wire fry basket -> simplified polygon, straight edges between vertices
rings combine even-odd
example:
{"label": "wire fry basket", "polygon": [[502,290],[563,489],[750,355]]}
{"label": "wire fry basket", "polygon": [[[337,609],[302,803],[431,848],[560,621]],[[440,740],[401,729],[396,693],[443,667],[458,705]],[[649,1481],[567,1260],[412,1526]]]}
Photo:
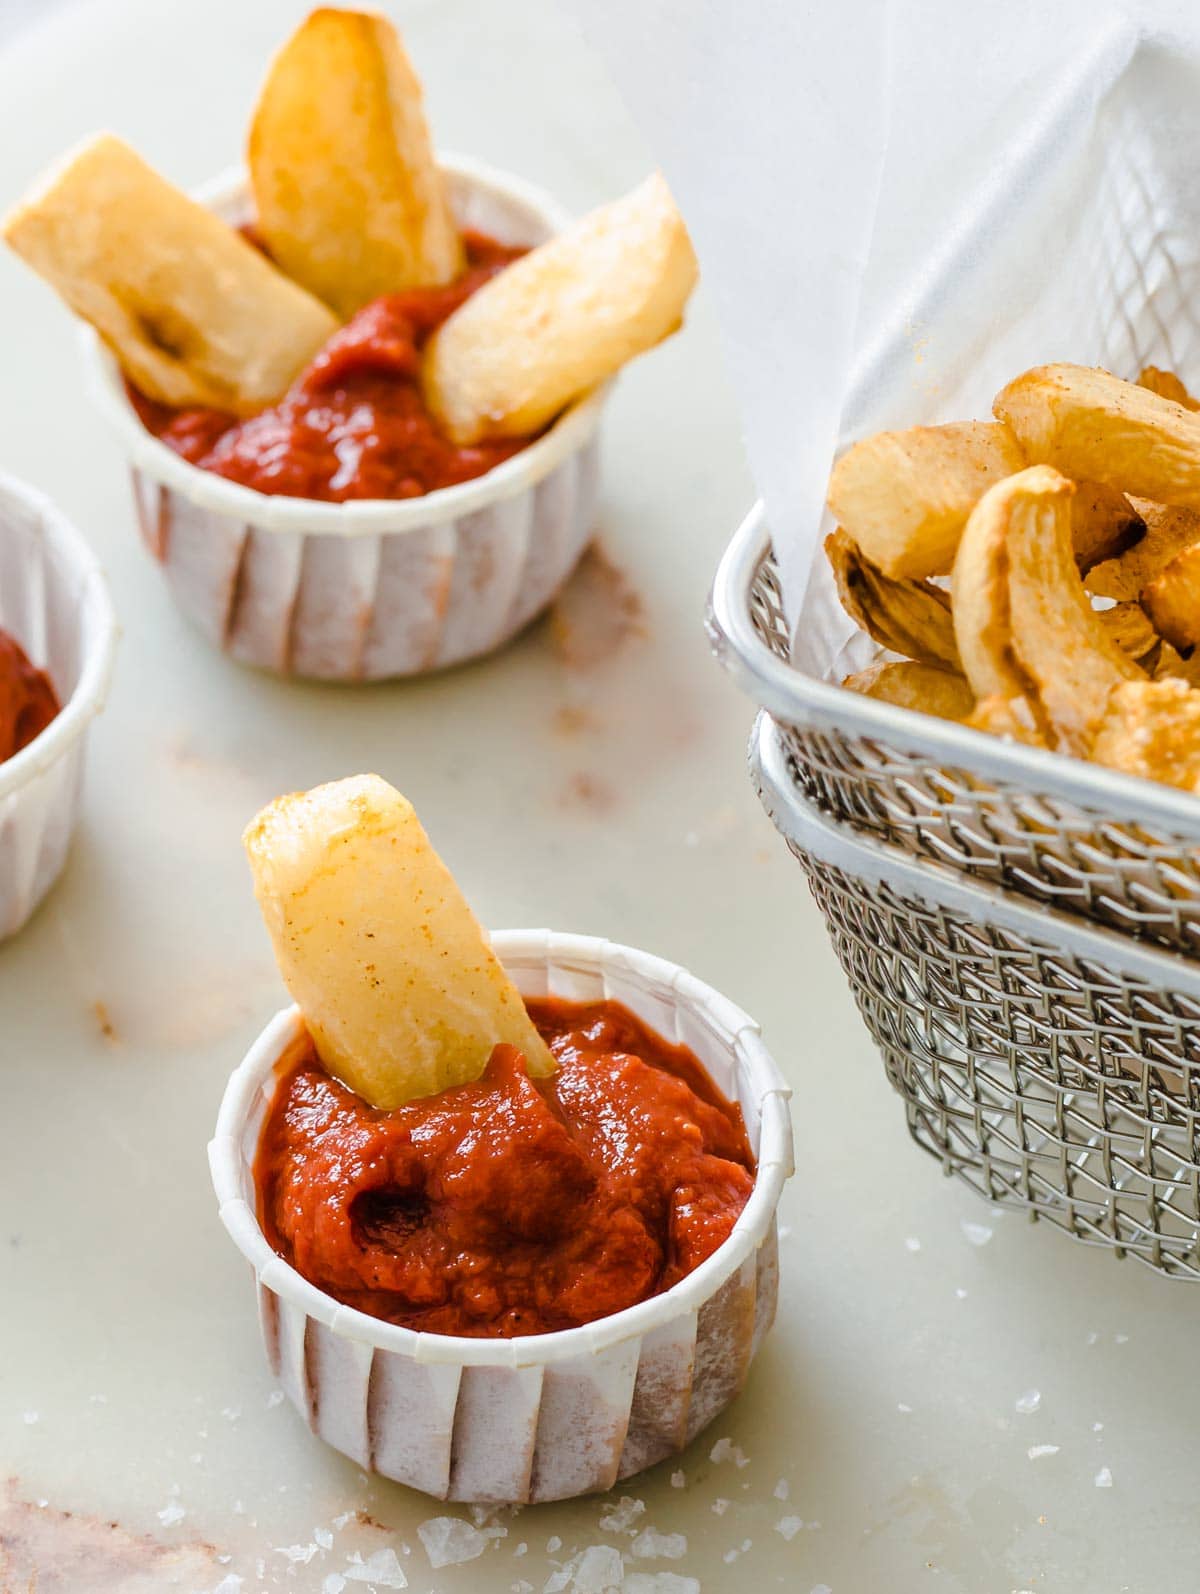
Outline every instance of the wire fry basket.
{"label": "wire fry basket", "polygon": [[1008,892],[910,854],[821,814],[801,793],[804,778],[784,729],[762,714],[751,743],[751,772],[765,807],[803,867],[866,1025],[880,1049],[889,1079],[904,1101],[908,1128],[916,1143],[992,1203],[1026,1211],[1086,1243],[1135,1257],[1167,1275],[1200,1280],[1200,970],[1185,959],[1052,909],[1034,907]]}

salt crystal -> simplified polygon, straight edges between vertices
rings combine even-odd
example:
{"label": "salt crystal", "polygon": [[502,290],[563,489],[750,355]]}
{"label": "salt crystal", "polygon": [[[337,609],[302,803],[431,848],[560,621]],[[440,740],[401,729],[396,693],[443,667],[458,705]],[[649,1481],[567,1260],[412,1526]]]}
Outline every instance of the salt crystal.
{"label": "salt crystal", "polygon": [[1027,1456],[1031,1461],[1059,1453],[1060,1446],[1052,1444],[1042,1444],[1029,1447],[1027,1451]]}
{"label": "salt crystal", "polygon": [[322,1586],[322,1594],[342,1594],[346,1587],[346,1580],[340,1573],[332,1572],[325,1577]]}
{"label": "salt crystal", "polygon": [[430,1519],[418,1525],[417,1531],[432,1566],[435,1570],[448,1565],[462,1564],[480,1557],[486,1548],[491,1536],[485,1534],[471,1524],[455,1517],[444,1516]]}
{"label": "salt crystal", "polygon": [[105,1394],[96,1393],[89,1396],[90,1403],[99,1404],[108,1404],[108,1398]]}
{"label": "salt crystal", "polygon": [[519,1579],[510,1585],[510,1594],[534,1594],[534,1585],[523,1579]]}
{"label": "salt crystal", "polygon": [[1113,1477],[1110,1469],[1106,1465],[1096,1473],[1094,1480],[1095,1486],[1099,1488],[1111,1488],[1113,1484]]}
{"label": "salt crystal", "polygon": [[1129,1338],[1128,1334],[1118,1333],[1114,1335],[1114,1340],[1116,1344],[1121,1345],[1129,1342]]}
{"label": "salt crystal", "polygon": [[909,1405],[902,1402],[897,1403],[897,1410],[903,1414],[911,1414],[913,1408]]}
{"label": "salt crystal", "polygon": [[739,1552],[736,1548],[731,1548],[724,1553],[723,1560],[726,1564],[731,1564],[738,1558]]}
{"label": "salt crystal", "polygon": [[351,1511],[347,1511],[342,1513],[333,1519],[333,1528],[338,1531],[344,1528],[355,1516],[355,1512]]}
{"label": "salt crystal", "polygon": [[670,1481],[670,1485],[674,1488],[684,1488],[686,1481],[685,1473],[681,1470],[676,1470],[671,1474]]}
{"label": "salt crystal", "polygon": [[333,1547],[333,1533],[327,1528],[318,1527],[313,1529],[313,1540],[321,1549],[327,1551]]}
{"label": "salt crystal", "polygon": [[227,1574],[213,1589],[212,1594],[239,1594],[243,1586],[243,1580],[238,1574]]}
{"label": "salt crystal", "polygon": [[790,1490],[788,1480],[784,1478],[780,1478],[774,1487],[773,1494],[777,1500],[784,1501],[788,1499]]}
{"label": "salt crystal", "polygon": [[624,1580],[624,1562],[621,1553],[611,1546],[592,1545],[573,1557],[564,1568],[552,1575],[544,1587],[544,1594],[561,1594],[564,1590],[574,1594],[619,1594]]}
{"label": "salt crystal", "polygon": [[1099,1336],[1098,1331],[1090,1331],[1086,1337],[1086,1343],[1089,1347],[1093,1346],[1097,1343]]}
{"label": "salt crystal", "polygon": [[35,1410],[24,1412],[23,1417],[25,1425],[33,1425],[39,1422],[39,1413]]}
{"label": "salt crystal", "polygon": [[955,1292],[956,1299],[963,1300],[968,1299],[968,1291],[964,1288],[956,1287]]}
{"label": "salt crystal", "polygon": [[781,1518],[775,1525],[775,1531],[781,1535],[789,1543],[804,1526],[802,1518],[792,1515]]}
{"label": "salt crystal", "polygon": [[1033,1414],[1039,1409],[1041,1402],[1041,1392],[1035,1389],[1030,1389],[1019,1396],[1015,1403],[1016,1412],[1026,1415]]}
{"label": "salt crystal", "polygon": [[809,1594],[834,1594],[831,1586],[823,1584],[814,1585]]}
{"label": "salt crystal", "polygon": [[599,1527],[606,1532],[619,1533],[631,1533],[635,1531],[635,1522],[645,1511],[645,1501],[623,1495],[617,1504],[606,1511],[599,1519]]}
{"label": "salt crystal", "polygon": [[186,1515],[186,1510],[175,1502],[171,1502],[157,1513],[160,1522],[165,1526],[170,1526],[184,1519]]}
{"label": "salt crystal", "polygon": [[731,1439],[727,1436],[721,1438],[715,1443],[710,1452],[710,1460],[718,1465],[727,1460],[732,1460],[739,1469],[749,1464],[749,1459],[739,1447],[734,1445]]}
{"label": "salt crystal", "polygon": [[306,1545],[297,1544],[285,1547],[277,1547],[275,1553],[283,1555],[289,1563],[306,1565],[311,1562],[318,1552],[317,1546],[311,1543]]}
{"label": "salt crystal", "polygon": [[527,1553],[528,1547],[527,1543],[523,1541],[517,1544],[514,1550],[514,1557],[522,1557]]}
{"label": "salt crystal", "polygon": [[628,1573],[621,1587],[621,1594],[700,1594],[701,1585],[697,1579],[668,1571],[655,1573],[639,1572]]}
{"label": "salt crystal", "polygon": [[347,1582],[368,1583],[380,1589],[405,1589],[409,1584],[393,1548],[389,1546],[376,1551],[365,1561],[360,1560],[347,1566],[343,1574]]}
{"label": "salt crystal", "polygon": [[547,1541],[546,1547],[547,1553],[553,1554],[562,1548],[562,1539],[556,1535],[552,1535]]}
{"label": "salt crystal", "polygon": [[905,1248],[911,1253],[918,1253],[921,1249],[921,1243],[918,1237],[910,1236],[905,1239]]}
{"label": "salt crystal", "polygon": [[228,1406],[221,1409],[220,1415],[231,1423],[236,1422],[241,1417],[241,1411],[240,1407],[232,1406]]}
{"label": "salt crystal", "polygon": [[273,1390],[266,1398],[265,1404],[268,1409],[271,1409],[281,1405],[285,1397],[282,1390]]}
{"label": "salt crystal", "polygon": [[245,1515],[245,1508],[241,1498],[234,1502],[232,1509],[232,1514],[237,1515]]}
{"label": "salt crystal", "polygon": [[1094,1422],[1092,1425],[1092,1431],[1098,1433],[1102,1431],[1104,1426],[1102,1422]]}
{"label": "salt crystal", "polygon": [[993,1236],[993,1229],[989,1226],[968,1220],[961,1220],[960,1225],[962,1232],[970,1244],[976,1247],[981,1247],[987,1244]]}
{"label": "salt crystal", "polygon": [[713,1503],[711,1509],[713,1513],[719,1516],[723,1515],[728,1508],[731,1502],[727,1499],[718,1497]]}
{"label": "salt crystal", "polygon": [[687,1552],[687,1537],[680,1533],[661,1533],[651,1527],[643,1530],[634,1540],[631,1547],[632,1553],[636,1558],[679,1559]]}
{"label": "salt crystal", "polygon": [[189,1459],[191,1463],[197,1465],[201,1464],[203,1460],[203,1456],[201,1452],[195,1452],[190,1455]]}

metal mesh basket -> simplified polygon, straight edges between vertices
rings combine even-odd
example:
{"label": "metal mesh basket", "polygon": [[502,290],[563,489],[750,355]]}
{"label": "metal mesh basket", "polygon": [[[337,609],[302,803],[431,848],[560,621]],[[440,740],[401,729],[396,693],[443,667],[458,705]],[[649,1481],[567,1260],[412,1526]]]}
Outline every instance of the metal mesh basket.
{"label": "metal mesh basket", "polygon": [[1200,805],[1192,796],[1082,762],[1014,744],[852,694],[806,675],[790,665],[788,636],[770,542],[759,510],[741,527],[718,572],[710,614],[710,633],[719,655],[752,696],[775,715],[786,740],[796,791],[826,812],[881,836],[898,847],[1132,935],[1185,951],[1200,951]]}
{"label": "metal mesh basket", "polygon": [[798,794],[804,778],[781,727],[762,714],[751,747],[752,773],[765,806],[803,866],[866,1024],[881,1050],[889,1078],[904,1100],[909,1130],[918,1144],[989,1200],[1049,1221],[1086,1243],[1131,1255],[1167,1274],[1200,1280],[1200,970],[1185,959],[1050,909],[1032,907],[1009,892],[920,859],[827,818]]}

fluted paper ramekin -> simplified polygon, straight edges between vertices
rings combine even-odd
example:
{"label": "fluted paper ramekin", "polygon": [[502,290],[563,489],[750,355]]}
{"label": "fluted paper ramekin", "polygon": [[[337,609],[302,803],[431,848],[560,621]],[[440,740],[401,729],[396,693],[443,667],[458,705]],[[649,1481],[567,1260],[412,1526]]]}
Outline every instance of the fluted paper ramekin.
{"label": "fluted paper ramekin", "polygon": [[778,1278],[775,1212],[793,1161],[787,1086],[749,1016],[682,969],[651,955],[595,938],[540,931],[504,931],[493,936],[494,947],[523,995],[622,1002],[667,1040],[690,1046],[722,1090],[741,1105],[758,1164],[754,1189],[728,1240],[698,1268],[665,1293],[594,1323],[562,1332],[511,1339],[480,1339],[423,1333],[388,1324],[344,1306],[309,1283],[271,1249],[257,1221],[253,1163],[260,1130],[278,1079],[276,1066],[303,1032],[296,1008],[276,1015],[228,1082],[209,1156],[221,1219],[257,1277],[261,1324],[269,1360],[290,1400],[317,1435],[363,1466],[441,1499],[511,1503],[555,1500],[603,1490],[680,1450],[736,1395],[775,1312]]}
{"label": "fluted paper ramekin", "polygon": [[101,567],[80,534],[47,497],[14,479],[0,474],[0,626],[14,636],[34,664],[48,672],[62,705],[61,712],[33,742],[0,765],[0,938],[10,936],[24,925],[60,875],[80,811],[87,728],[105,703],[118,629]]}
{"label": "fluted paper ramekin", "polygon": [[[284,674],[347,681],[407,676],[464,662],[502,646],[547,606],[569,576],[591,536],[599,470],[598,426],[608,387],[598,389],[567,411],[542,437],[480,478],[411,499],[329,503],[262,494],[190,465],[148,432],[128,400],[118,365],[91,329],[84,329],[84,354],[90,390],[129,457],[139,528],[178,605],[212,643],[240,662]],[[568,219],[553,200],[523,181],[462,157],[441,159],[458,222],[513,244],[537,244],[561,229]],[[240,173],[202,191],[204,202],[235,223],[247,219],[247,184]]]}

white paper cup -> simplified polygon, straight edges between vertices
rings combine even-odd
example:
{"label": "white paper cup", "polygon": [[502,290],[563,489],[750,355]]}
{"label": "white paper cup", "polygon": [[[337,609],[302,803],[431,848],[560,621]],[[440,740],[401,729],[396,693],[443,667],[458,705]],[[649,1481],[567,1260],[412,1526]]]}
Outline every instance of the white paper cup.
{"label": "white paper cup", "polygon": [[11,935],[25,924],[60,874],[79,815],[88,724],[104,705],[118,632],[109,592],[98,562],[78,531],[44,495],[10,477],[0,474],[0,627],[14,636],[34,664],[49,674],[62,705],[61,712],[33,742],[0,765],[0,938]]}
{"label": "white paper cup", "polygon": [[437,1335],[395,1326],[344,1306],[309,1283],[272,1250],[257,1223],[253,1163],[260,1131],[277,1083],[275,1065],[303,1030],[296,1008],[282,1012],[267,1026],[229,1081],[208,1155],[222,1220],[257,1277],[261,1322],[268,1358],[291,1401],[315,1433],[357,1463],[438,1498],[511,1503],[554,1500],[605,1489],[683,1448],[738,1392],[776,1309],[778,1274],[775,1211],[793,1162],[787,1086],[748,1015],[685,971],[649,954],[591,937],[514,929],[493,936],[495,948],[523,995],[622,1002],[665,1039],[690,1046],[723,1092],[740,1103],[758,1163],[754,1189],[728,1240],[698,1268],[664,1294],[571,1331],[505,1340]]}
{"label": "white paper cup", "polygon": [[[128,400],[119,366],[90,327],[83,336],[89,390],[121,442],[131,466],[136,510],[143,539],[162,568],[175,601],[211,642],[240,662],[285,674],[350,682],[412,675],[464,662],[499,648],[545,608],[569,576],[591,536],[599,470],[598,426],[608,387],[598,389],[567,411],[541,438],[481,477],[413,499],[326,503],[262,494],[190,465],[148,432]],[[568,218],[552,199],[519,179],[464,158],[444,156],[441,162],[459,222],[513,244],[537,244],[562,229]],[[246,181],[240,173],[208,187],[199,197],[235,224],[248,218]]]}

